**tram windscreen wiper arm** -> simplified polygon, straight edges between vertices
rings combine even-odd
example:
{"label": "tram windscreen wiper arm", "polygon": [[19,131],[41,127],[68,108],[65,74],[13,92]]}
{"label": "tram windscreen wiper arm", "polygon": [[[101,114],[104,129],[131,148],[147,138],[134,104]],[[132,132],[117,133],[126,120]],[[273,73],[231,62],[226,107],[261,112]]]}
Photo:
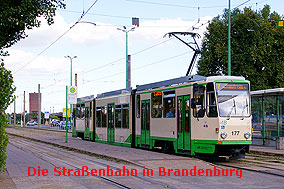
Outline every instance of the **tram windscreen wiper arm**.
{"label": "tram windscreen wiper arm", "polygon": [[235,108],[235,115],[236,113],[236,104],[234,98],[233,100],[233,105],[231,111],[229,112],[227,120],[229,120],[231,116],[231,114],[234,108]]}
{"label": "tram windscreen wiper arm", "polygon": [[246,100],[246,104],[243,108],[242,111],[242,115],[241,113],[242,117],[241,115],[241,120],[245,119],[244,118],[243,114],[245,109],[248,107],[247,98]]}

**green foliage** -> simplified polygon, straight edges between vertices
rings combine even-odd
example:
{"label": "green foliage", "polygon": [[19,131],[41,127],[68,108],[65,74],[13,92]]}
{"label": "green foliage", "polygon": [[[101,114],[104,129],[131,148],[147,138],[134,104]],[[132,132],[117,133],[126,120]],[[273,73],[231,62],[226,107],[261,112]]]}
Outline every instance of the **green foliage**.
{"label": "green foliage", "polygon": [[52,116],[51,114],[50,118],[53,119],[59,119],[58,116]]}
{"label": "green foliage", "polygon": [[13,78],[11,72],[5,69],[3,63],[1,63],[0,68],[0,118],[0,171],[3,171],[5,168],[6,160],[7,156],[6,152],[6,148],[8,141],[8,137],[6,133],[5,132],[5,128],[7,125],[8,120],[5,111],[9,105],[14,100],[13,95],[15,88],[13,85]]}
{"label": "green foliage", "polygon": [[7,158],[6,149],[8,142],[8,137],[5,132],[5,128],[7,125],[8,120],[5,111],[9,105],[13,102],[14,98],[13,95],[15,88],[13,85],[13,78],[11,72],[5,69],[3,60],[1,57],[9,55],[5,49],[13,45],[23,38],[27,37],[25,30],[27,29],[31,29],[34,27],[39,27],[41,23],[38,19],[41,15],[44,17],[49,25],[54,23],[53,17],[55,16],[55,12],[56,8],[65,8],[65,5],[63,3],[64,0],[12,0],[4,1],[0,1],[0,171],[5,170],[6,158]]}
{"label": "green foliage", "polygon": [[5,132],[5,128],[7,125],[8,120],[6,115],[5,112],[0,112],[0,172],[2,172],[7,167],[5,167],[7,155],[6,153],[6,149],[8,142],[8,137],[6,133]]}
{"label": "green foliage", "polygon": [[28,37],[25,33],[25,29],[31,29],[34,27],[39,27],[41,23],[38,19],[41,15],[44,17],[49,25],[54,22],[53,18],[55,15],[55,11],[57,7],[61,8],[65,7],[62,0],[20,0],[11,0],[7,1],[1,1],[0,4],[0,47],[0,56],[8,55],[3,49],[10,47],[23,38]]}
{"label": "green foliage", "polygon": [[[240,75],[251,81],[251,89],[255,90],[273,88],[284,87],[284,74],[283,70],[284,64],[284,27],[277,27],[277,21],[281,17],[275,12],[270,13],[270,8],[267,4],[262,10],[256,12],[249,8],[244,8],[244,10],[234,9],[231,15],[231,69],[232,75]],[[228,11],[225,10],[224,14],[213,19],[213,20],[209,25],[202,44],[201,57],[198,63],[198,74],[206,76],[219,75],[227,75],[228,30]]]}

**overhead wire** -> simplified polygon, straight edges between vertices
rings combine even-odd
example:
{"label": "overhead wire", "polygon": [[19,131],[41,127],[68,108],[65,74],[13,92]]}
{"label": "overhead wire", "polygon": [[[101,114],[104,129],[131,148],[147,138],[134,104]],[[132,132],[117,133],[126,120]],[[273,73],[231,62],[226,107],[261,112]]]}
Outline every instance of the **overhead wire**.
{"label": "overhead wire", "polygon": [[[126,1],[136,3],[149,4],[163,6],[175,7],[182,8],[191,8],[189,9],[203,8],[207,9],[212,8],[223,8],[226,6],[224,5],[207,6],[192,6],[182,5],[174,4],[160,3],[147,1],[137,0],[124,0]],[[257,3],[261,3],[267,1],[269,0],[264,0]],[[247,2],[240,5],[237,6],[240,6],[247,3]]]}
{"label": "overhead wire", "polygon": [[[126,16],[114,15],[106,14],[92,13],[88,13],[88,15],[100,16],[105,17],[110,17],[119,19],[120,18],[127,19],[131,19],[134,17]],[[139,19],[144,20],[161,20],[162,18],[145,17],[139,17]],[[68,10],[57,10],[61,12],[77,13],[81,13],[80,11]],[[195,21],[192,19],[182,19],[185,21]]]}
{"label": "overhead wire", "polygon": [[90,10],[97,2],[99,0],[95,0],[93,4],[89,7],[87,11],[83,13],[82,14],[78,20],[66,31],[61,35],[58,38],[45,48],[39,53],[29,61],[26,63],[13,73],[14,76],[18,71],[19,71],[23,69],[25,67],[31,63],[36,59],[42,54],[46,51],[58,41],[65,35],[73,28],[74,28],[75,25],[79,23],[82,19]]}
{"label": "overhead wire", "polygon": [[[124,57],[106,64],[86,71],[78,72],[82,75],[96,70],[106,67],[110,65],[113,65],[125,59],[125,57]],[[135,55],[143,52],[160,45],[169,41],[173,39],[174,38],[171,38],[165,41],[160,42],[147,48],[141,50],[137,52],[132,54],[133,55]],[[66,79],[58,80],[58,81],[51,84],[44,88],[47,88],[56,84],[57,83],[68,79],[67,77]],[[202,24],[198,27],[193,27],[200,22],[196,21],[198,22],[192,26],[192,32],[194,29],[198,29],[204,25],[204,23]],[[251,0],[248,0],[243,3],[234,8],[234,9],[249,2]],[[89,14],[93,14],[88,12],[90,9],[94,4],[82,15]],[[125,72],[121,72],[119,73],[117,73],[115,74],[109,76],[111,77]],[[199,11],[200,8],[201,7],[197,7]],[[209,24],[209,21],[208,22]]]}
{"label": "overhead wire", "polygon": [[[147,1],[135,0],[124,0],[127,1],[137,3],[150,4],[155,5],[159,5],[172,7],[187,8],[193,9],[198,8],[197,6],[191,6],[183,5],[171,4],[163,3],[151,2]],[[201,8],[212,8],[225,7],[223,6],[219,5],[221,6],[209,6],[199,7]]]}
{"label": "overhead wire", "polygon": [[[168,60],[169,60],[179,57],[183,56],[189,53],[191,51],[187,51],[187,52],[182,53],[168,58],[161,60],[153,62],[149,64],[148,64],[138,67],[132,69],[133,71],[136,70],[146,67],[156,64],[167,61]],[[89,80],[89,81],[85,83],[81,83],[81,85],[84,84],[88,84],[86,83],[97,81],[101,79],[105,79],[106,78],[111,77],[125,73],[123,70],[122,72],[120,72],[106,76],[98,78],[93,80]]]}
{"label": "overhead wire", "polygon": [[[110,65],[114,65],[120,62],[121,61],[127,59],[124,57],[117,60],[113,61],[101,66],[85,71],[79,72],[80,75],[83,75],[93,71],[95,71],[102,68],[106,67]],[[158,46],[163,44],[171,40],[173,40],[173,38],[170,38],[166,40],[155,44],[151,46],[141,50],[134,53],[132,53],[132,56],[139,54],[143,52],[151,49]],[[124,72],[125,71],[113,74],[100,78],[99,78],[95,80],[111,77],[124,73]],[[198,27],[193,27],[194,26],[197,24],[198,24],[198,22],[192,26],[192,29],[191,30],[191,26],[187,31],[197,29],[198,29],[203,26],[204,26],[205,23],[203,23]],[[181,56],[179,55],[175,56],[168,58],[171,59]],[[152,65],[154,64],[152,62],[151,64],[147,64],[147,66]],[[56,83],[49,85],[52,86],[56,84]],[[89,82],[87,82],[82,83],[85,84]],[[67,80],[68,78],[64,79]],[[207,20],[206,24],[208,22]],[[181,54],[184,55],[184,54],[185,53]],[[161,60],[164,61],[166,61],[165,60]],[[143,67],[144,66],[140,67],[143,68]],[[133,70],[136,68],[132,69]],[[92,81],[94,80],[89,80]],[[169,59],[165,59],[167,60]]]}

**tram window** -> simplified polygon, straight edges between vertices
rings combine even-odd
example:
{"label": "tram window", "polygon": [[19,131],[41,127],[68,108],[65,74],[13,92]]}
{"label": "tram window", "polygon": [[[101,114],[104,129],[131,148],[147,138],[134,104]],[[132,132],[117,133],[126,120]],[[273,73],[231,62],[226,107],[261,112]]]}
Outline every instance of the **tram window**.
{"label": "tram window", "polygon": [[115,108],[115,127],[117,128],[121,128],[122,121],[121,117],[122,119],[121,110],[121,105],[116,105]]}
{"label": "tram window", "polygon": [[89,118],[89,107],[88,107],[86,108],[85,109],[85,118]]}
{"label": "tram window", "polygon": [[205,109],[204,104],[205,106],[204,99],[204,95],[205,87],[202,85],[198,85],[200,86],[197,86],[196,90],[193,91],[194,98],[196,99],[196,107],[197,108],[193,109],[193,116],[196,117],[204,117],[205,111]]}
{"label": "tram window", "polygon": [[101,107],[97,107],[96,110],[96,127],[101,127],[102,125],[102,119],[101,114],[102,116],[102,111]]}
{"label": "tram window", "polygon": [[90,102],[90,107],[89,112],[90,114],[89,116],[91,119],[92,115],[92,102]]}
{"label": "tram window", "polygon": [[207,92],[206,93],[206,102],[207,106],[206,110],[207,110],[206,112],[208,117],[217,117],[218,115],[217,110],[216,99],[214,90],[214,86],[213,83],[208,83],[206,87]]}
{"label": "tram window", "polygon": [[174,118],[175,116],[175,91],[166,91],[168,92],[164,92],[163,101],[164,112],[163,117],[166,118]]}
{"label": "tram window", "polygon": [[122,116],[123,118],[122,121],[123,119],[122,124],[122,128],[129,128],[129,104],[126,104],[122,105]]}
{"label": "tram window", "polygon": [[85,118],[85,105],[83,103],[81,106],[80,118]]}
{"label": "tram window", "polygon": [[140,95],[137,95],[136,101],[137,105],[136,108],[137,116],[136,114],[137,118],[140,118]]}
{"label": "tram window", "polygon": [[102,107],[102,127],[106,127],[106,120],[107,110],[107,106],[103,106],[105,107]]}
{"label": "tram window", "polygon": [[76,118],[80,118],[80,105],[76,105],[75,116]]}
{"label": "tram window", "polygon": [[155,92],[151,94],[152,111],[152,118],[161,118],[162,116],[162,92]]}

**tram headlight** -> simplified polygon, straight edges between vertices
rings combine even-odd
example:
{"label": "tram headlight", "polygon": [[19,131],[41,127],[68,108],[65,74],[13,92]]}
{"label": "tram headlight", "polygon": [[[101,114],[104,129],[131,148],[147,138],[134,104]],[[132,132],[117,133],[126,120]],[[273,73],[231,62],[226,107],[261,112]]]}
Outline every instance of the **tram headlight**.
{"label": "tram headlight", "polygon": [[246,132],[245,134],[244,132],[244,137],[247,139],[249,139],[251,135],[250,132]]}
{"label": "tram headlight", "polygon": [[222,132],[220,135],[222,139],[225,139],[227,137],[227,133],[226,132]]}

